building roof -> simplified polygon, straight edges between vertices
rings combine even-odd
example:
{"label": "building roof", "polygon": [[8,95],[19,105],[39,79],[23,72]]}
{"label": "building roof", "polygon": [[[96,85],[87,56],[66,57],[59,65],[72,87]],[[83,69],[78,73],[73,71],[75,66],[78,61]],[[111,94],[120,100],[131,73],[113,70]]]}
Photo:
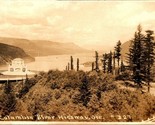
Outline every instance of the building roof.
{"label": "building roof", "polygon": [[24,61],[24,60],[20,58],[17,58],[13,59],[13,61]]}

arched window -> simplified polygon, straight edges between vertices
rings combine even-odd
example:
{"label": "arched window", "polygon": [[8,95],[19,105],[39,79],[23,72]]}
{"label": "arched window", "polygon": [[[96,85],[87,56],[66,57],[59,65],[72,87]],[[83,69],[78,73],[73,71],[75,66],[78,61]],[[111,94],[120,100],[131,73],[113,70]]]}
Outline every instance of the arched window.
{"label": "arched window", "polygon": [[12,68],[10,68],[10,72],[13,72],[15,70]]}
{"label": "arched window", "polygon": [[22,71],[25,72],[26,70],[26,68],[23,68]]}

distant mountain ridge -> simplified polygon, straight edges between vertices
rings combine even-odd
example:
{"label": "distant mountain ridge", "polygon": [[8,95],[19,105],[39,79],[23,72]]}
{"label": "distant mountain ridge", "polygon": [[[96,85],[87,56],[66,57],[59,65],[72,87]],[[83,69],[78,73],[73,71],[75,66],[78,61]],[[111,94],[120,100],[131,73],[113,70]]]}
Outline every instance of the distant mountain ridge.
{"label": "distant mountain ridge", "polygon": [[121,49],[121,53],[124,61],[125,60],[126,62],[127,58],[127,53],[129,53],[129,48],[131,44],[131,41],[128,41],[124,43],[121,45],[122,51]]}
{"label": "distant mountain ridge", "polygon": [[16,46],[23,49],[26,53],[30,55],[35,57],[36,56],[43,56],[54,55],[69,54],[82,53],[89,52],[91,51],[82,48],[73,43],[63,43],[50,41],[44,40],[32,40],[24,39],[14,38],[0,37],[0,43],[4,43],[10,45]]}
{"label": "distant mountain ridge", "polygon": [[[131,44],[131,41],[128,41],[124,43],[121,45],[122,51],[121,49],[121,53],[123,58],[123,60],[127,61],[127,53],[129,53],[129,49]],[[154,49],[154,51],[155,51],[155,50]]]}
{"label": "distant mountain ridge", "polygon": [[34,61],[35,59],[24,52],[25,51],[21,49],[21,48],[10,45],[4,44],[5,43],[0,43],[0,65],[4,65],[11,62],[12,59],[17,58],[21,58],[25,60],[27,62]]}

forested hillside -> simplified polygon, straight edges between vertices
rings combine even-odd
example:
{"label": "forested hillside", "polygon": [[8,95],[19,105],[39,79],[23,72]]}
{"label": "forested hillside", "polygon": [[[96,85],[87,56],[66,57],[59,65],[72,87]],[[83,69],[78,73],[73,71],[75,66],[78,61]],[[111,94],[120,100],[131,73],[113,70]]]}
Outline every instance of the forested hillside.
{"label": "forested hillside", "polygon": [[[13,120],[20,120],[16,117],[21,115],[26,116],[30,116],[30,119],[25,119],[28,120],[53,121],[140,121],[145,120],[154,115],[155,111],[155,97],[147,93],[143,93],[139,90],[133,86],[133,91],[127,88],[131,86],[126,85],[126,81],[120,81],[116,82],[113,76],[109,74],[97,73],[95,71],[86,73],[82,71],[54,71],[52,70],[47,73],[41,72],[33,78],[27,79],[25,83],[19,82],[14,83],[10,83],[7,85],[3,84],[0,88],[0,92],[2,93],[0,97],[0,104],[1,108],[0,112],[2,120],[10,120],[5,118],[8,116],[12,116],[16,118]],[[44,116],[50,116],[45,118]],[[39,116],[42,115],[42,117]]]}
{"label": "forested hillside", "polygon": [[13,46],[1,43],[0,44],[0,65],[4,65],[10,62],[12,59],[17,58],[21,58],[25,60],[27,62],[34,61],[34,58],[25,53],[24,50],[23,50],[20,48]]}

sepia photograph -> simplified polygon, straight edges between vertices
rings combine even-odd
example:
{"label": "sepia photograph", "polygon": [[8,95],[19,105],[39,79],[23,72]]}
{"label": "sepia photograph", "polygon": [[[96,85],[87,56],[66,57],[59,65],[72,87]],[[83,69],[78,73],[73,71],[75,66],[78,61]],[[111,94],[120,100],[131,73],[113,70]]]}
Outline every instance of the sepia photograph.
{"label": "sepia photograph", "polygon": [[9,125],[24,125],[28,124],[41,125],[49,124],[58,125],[84,125],[99,125],[103,124],[114,125],[127,125],[131,124],[142,125],[151,125],[155,124],[155,1],[135,0],[121,1],[123,0],[0,0],[0,124]]}

